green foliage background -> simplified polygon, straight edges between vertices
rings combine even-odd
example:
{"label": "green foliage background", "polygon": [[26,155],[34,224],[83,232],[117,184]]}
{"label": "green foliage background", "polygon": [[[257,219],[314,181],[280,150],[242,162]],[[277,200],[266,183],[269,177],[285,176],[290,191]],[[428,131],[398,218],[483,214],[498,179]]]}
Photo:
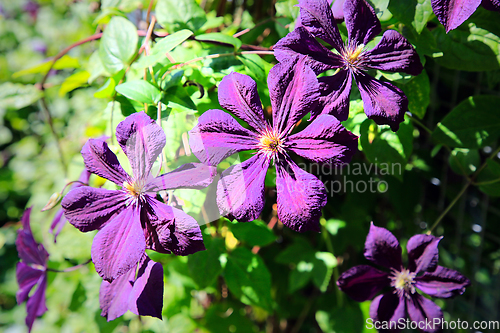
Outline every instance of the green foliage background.
{"label": "green foliage background", "polygon": [[[500,320],[500,199],[500,143],[500,14],[480,9],[460,27],[447,35],[432,13],[429,0],[371,0],[384,29],[397,29],[416,47],[426,70],[417,77],[374,71],[373,75],[394,82],[408,95],[410,114],[396,134],[366,118],[359,94],[353,86],[349,119],[343,124],[360,137],[360,152],[353,158],[362,171],[333,175],[311,168],[327,185],[329,201],[323,212],[322,233],[297,234],[276,221],[274,177],[266,178],[266,206],[260,220],[243,224],[221,218],[213,221],[202,208],[209,191],[175,191],[185,210],[202,223],[211,222],[202,228],[207,250],[184,258],[150,253],[152,259],[165,265],[164,321],[128,314],[110,323],[100,316],[98,297],[100,279],[91,265],[69,273],[50,273],[47,294],[48,312],[34,323],[35,332],[364,332],[370,302],[356,303],[337,290],[335,282],[340,273],[353,266],[367,263],[362,254],[370,222],[390,229],[404,245],[413,234],[426,232],[436,220],[440,222],[432,233],[445,236],[440,245],[440,264],[468,275],[472,283],[464,295],[452,300],[435,300],[445,313],[445,320]],[[266,77],[275,60],[268,50],[292,29],[298,12],[294,1],[227,0],[111,0],[95,1],[40,0],[36,16],[26,10],[26,2],[1,0],[0,15],[0,131],[0,331],[24,331],[25,307],[15,305],[15,264],[18,260],[14,243],[22,211],[33,204],[32,227],[36,237],[50,251],[50,268],[63,269],[89,260],[93,233],[84,234],[67,224],[55,244],[48,230],[56,208],[40,213],[52,194],[60,191],[68,181],[76,180],[84,166],[79,152],[88,137],[113,136],[115,126],[128,114],[145,109],[154,119],[160,113],[167,137],[166,170],[195,160],[186,147],[187,134],[200,114],[211,108],[218,108],[216,85],[231,70],[247,74],[256,80],[265,109],[270,108]],[[386,182],[374,192],[328,188],[335,181],[367,182],[371,179]],[[56,62],[45,81],[53,57],[70,45],[75,45]],[[380,171],[386,166],[401,166],[401,172],[386,174]],[[153,15],[157,21],[152,38],[146,37]],[[220,164],[221,170],[238,161],[235,157]],[[92,186],[103,186],[103,180],[92,175]],[[110,138],[111,148],[118,153],[117,141]],[[128,165],[120,153],[121,165]],[[92,36],[86,43],[74,44]],[[147,51],[139,53],[144,44]]]}

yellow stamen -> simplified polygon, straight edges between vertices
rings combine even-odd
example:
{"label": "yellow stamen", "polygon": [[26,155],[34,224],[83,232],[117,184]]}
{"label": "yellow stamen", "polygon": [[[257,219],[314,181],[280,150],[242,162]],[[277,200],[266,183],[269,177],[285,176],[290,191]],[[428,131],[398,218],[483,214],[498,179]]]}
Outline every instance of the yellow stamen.
{"label": "yellow stamen", "polygon": [[276,154],[278,152],[282,149],[282,139],[277,135],[273,132],[269,131],[260,137],[259,143],[259,147],[264,153],[272,155]]}
{"label": "yellow stamen", "polygon": [[142,191],[142,187],[136,182],[133,182],[132,184],[127,181],[126,180],[123,184],[123,188],[131,195],[136,197],[140,196]]}

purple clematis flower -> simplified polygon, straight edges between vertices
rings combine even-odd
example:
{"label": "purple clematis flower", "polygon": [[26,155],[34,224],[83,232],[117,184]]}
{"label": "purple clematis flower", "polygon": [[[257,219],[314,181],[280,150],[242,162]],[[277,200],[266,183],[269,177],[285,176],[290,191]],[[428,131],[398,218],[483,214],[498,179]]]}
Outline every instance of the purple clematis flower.
{"label": "purple clematis flower", "polygon": [[[276,44],[274,48],[276,58],[281,62],[301,54],[307,55],[309,64],[317,74],[333,69],[337,70],[336,75],[318,78],[323,88],[321,102],[325,106],[312,114],[314,119],[321,113],[333,114],[341,121],[348,119],[349,99],[353,76],[355,79],[363,100],[365,113],[378,124],[388,124],[395,132],[404,118],[404,113],[408,108],[408,100],[402,91],[391,83],[379,81],[364,73],[369,69],[375,69],[392,72],[402,72],[414,75],[420,74],[423,68],[418,55],[412,45],[396,30],[387,30],[378,44],[372,50],[365,50],[366,45],[381,31],[381,25],[372,8],[363,0],[346,0],[343,6],[344,17],[348,32],[347,46],[343,43],[331,9],[327,0],[299,0],[300,22],[294,30]],[[316,37],[321,39],[333,47],[335,51],[331,51],[317,41]]]}
{"label": "purple clematis flower", "polygon": [[492,11],[500,11],[500,0],[431,0],[432,10],[442,25],[443,24],[447,32],[455,29],[468,19],[477,9],[482,4],[485,9]]}
{"label": "purple clematis flower", "polygon": [[164,283],[163,282],[163,266],[159,263],[153,261],[144,255],[139,263],[139,268],[136,275],[136,266],[110,283],[104,280],[101,285],[99,300],[102,311],[101,315],[107,318],[107,322],[113,320],[123,315],[128,309],[136,315],[147,316],[153,316],[162,319],[163,294]]}
{"label": "purple clematis flower", "polygon": [[[367,265],[356,266],[343,273],[336,282],[339,288],[355,300],[361,302],[371,299],[385,287],[391,287],[391,291],[375,297],[370,307],[370,317],[376,322],[388,323],[388,332],[398,332],[402,329],[398,324],[398,320],[406,318],[406,313],[408,313],[410,320],[419,323],[418,326],[422,331],[431,333],[440,331],[442,326],[433,324],[442,321],[443,315],[441,310],[435,303],[419,294],[417,289],[433,297],[448,298],[462,294],[470,283],[469,279],[458,272],[438,265],[438,243],[443,238],[424,234],[416,235],[410,238],[407,244],[408,258],[408,268],[403,268],[401,256],[401,248],[395,236],[385,228],[375,227],[372,222],[365,244],[365,257],[374,264],[387,268],[391,272],[384,272]],[[424,325],[425,321],[434,325]]]}
{"label": "purple clematis flower", "polygon": [[163,253],[173,253],[177,255],[187,255],[204,249],[203,240],[199,226],[193,218],[181,211],[158,201],[155,197],[157,191],[181,188],[200,188],[208,186],[212,181],[216,172],[215,168],[196,163],[185,164],[173,171],[154,178],[151,174],[151,167],[165,145],[165,134],[159,125],[142,111],[129,116],[117,126],[116,134],[117,140],[130,162],[133,174],[129,175],[122,169],[115,154],[109,148],[105,141],[90,138],[81,150],[87,170],[120,186],[120,190],[109,190],[83,186],[75,188],[64,197],[61,204],[64,210],[64,214],[68,221],[83,232],[99,229],[94,239],[91,252],[93,261],[99,275],[109,282],[128,272],[131,268],[135,267],[144,254],[146,248]]}
{"label": "purple clematis flower", "polygon": [[[47,264],[49,255],[42,244],[36,243],[31,230],[30,223],[30,219],[31,207],[24,212],[22,219],[22,229],[18,229],[18,236],[16,240],[16,245],[19,256],[22,261],[16,265],[16,278],[19,285],[19,289],[16,295],[17,303],[20,304],[26,300],[27,314],[25,321],[29,331],[31,331],[35,318],[44,314],[47,310],[45,299],[45,293],[47,285]],[[37,285],[36,291],[29,297],[30,292],[35,286]]]}
{"label": "purple clematis flower", "polygon": [[210,110],[201,115],[198,123],[190,132],[190,145],[193,152],[201,161],[210,165],[216,165],[227,157],[240,151],[257,150],[254,156],[240,164],[232,166],[222,173],[217,189],[217,201],[221,215],[244,222],[253,220],[258,218],[264,206],[264,182],[269,165],[273,160],[276,170],[277,198],[278,217],[287,226],[295,231],[320,230],[319,219],[321,215],[321,209],[326,203],[326,193],[323,183],[313,175],[301,170],[290,157],[290,153],[295,153],[307,159],[321,163],[348,163],[357,148],[357,137],[345,129],[335,117],[328,115],[320,115],[304,130],[296,134],[290,134],[294,127],[308,112],[315,113],[320,95],[318,81],[315,74],[305,63],[305,56],[285,63],[279,63],[271,69],[268,79],[269,90],[273,112],[272,117],[272,125],[266,121],[255,83],[250,77],[237,73],[231,73],[222,80],[218,88],[219,101],[222,106],[250,125],[251,129],[245,129],[229,114],[220,110]]}

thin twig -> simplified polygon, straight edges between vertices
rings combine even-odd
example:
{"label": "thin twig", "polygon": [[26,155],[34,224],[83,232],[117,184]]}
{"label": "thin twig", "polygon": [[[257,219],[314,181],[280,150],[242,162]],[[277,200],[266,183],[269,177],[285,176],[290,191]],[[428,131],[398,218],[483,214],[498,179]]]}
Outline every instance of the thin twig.
{"label": "thin twig", "polygon": [[[58,151],[59,158],[63,168],[63,172],[65,177],[67,176],[67,166],[64,157],[62,149],[59,138],[55,130],[53,122],[53,119],[50,112],[46,101],[44,96],[42,96],[40,100],[41,102],[41,108],[45,114],[46,119],[52,134],[56,142],[56,146]],[[42,87],[43,89],[43,84]]]}
{"label": "thin twig", "polygon": [[66,272],[70,272],[85,266],[85,265],[89,264],[92,260],[93,259],[88,259],[87,261],[81,264],[76,265],[72,267],[63,270],[59,270],[48,268],[47,267],[47,271],[55,272],[59,273]]}

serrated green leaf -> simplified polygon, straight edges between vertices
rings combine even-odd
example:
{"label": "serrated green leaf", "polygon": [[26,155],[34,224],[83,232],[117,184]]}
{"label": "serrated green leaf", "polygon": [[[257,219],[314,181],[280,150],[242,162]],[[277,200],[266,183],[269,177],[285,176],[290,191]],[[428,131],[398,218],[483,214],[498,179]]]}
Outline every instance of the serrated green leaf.
{"label": "serrated green leaf", "polygon": [[81,71],[76,73],[75,73],[65,79],[62,84],[59,90],[59,96],[62,97],[68,93],[69,92],[75,89],[80,87],[85,86],[88,84],[88,80],[90,76],[90,73],[86,71]]}
{"label": "serrated green leaf", "polygon": [[433,139],[438,142],[453,147],[475,149],[481,148],[497,140],[500,136],[500,110],[498,106],[500,102],[500,97],[496,96],[480,95],[482,96],[472,96],[462,102],[458,105],[449,113],[445,117],[437,126],[432,135]]}
{"label": "serrated green leaf", "polygon": [[227,263],[224,270],[224,277],[229,290],[244,303],[246,304],[259,306],[268,311],[272,311],[271,284],[271,276],[263,261],[258,255],[254,254],[247,248],[237,248],[230,253],[227,259]]}
{"label": "serrated green leaf", "polygon": [[265,223],[260,220],[255,220],[250,222],[238,223],[230,224],[229,227],[231,231],[237,239],[246,243],[251,246],[263,246],[271,243],[275,241],[276,237],[273,232]]}
{"label": "serrated green leaf", "polygon": [[115,74],[127,66],[132,59],[136,51],[138,40],[137,28],[131,22],[124,18],[116,16],[112,18],[106,28],[102,36],[99,47],[99,56],[105,69],[111,74]]}
{"label": "serrated green leaf", "polygon": [[[39,74],[37,73],[45,74],[47,73],[53,60],[49,60],[39,65],[26,69],[16,72],[11,77],[16,78],[29,74]],[[58,70],[69,68],[79,68],[80,66],[78,59],[72,57],[65,54],[64,56],[57,60],[52,68]]]}
{"label": "serrated green leaf", "polygon": [[195,0],[178,0],[174,1],[168,0],[158,0],[156,7],[156,13],[158,22],[170,32],[174,32],[183,29],[188,29],[194,32],[198,31],[207,21],[206,15],[202,8],[198,4]]}
{"label": "serrated green leaf", "polygon": [[222,33],[206,33],[208,34],[204,34],[196,36],[196,40],[203,42],[210,42],[210,41],[222,43],[226,44],[231,45],[233,46],[235,51],[236,51],[241,47],[242,43],[239,39]]}
{"label": "serrated green leaf", "polygon": [[133,100],[143,103],[153,104],[157,104],[161,99],[162,95],[160,90],[149,82],[142,80],[138,80],[136,81],[130,81],[123,83],[119,85],[115,88],[117,92]]}

